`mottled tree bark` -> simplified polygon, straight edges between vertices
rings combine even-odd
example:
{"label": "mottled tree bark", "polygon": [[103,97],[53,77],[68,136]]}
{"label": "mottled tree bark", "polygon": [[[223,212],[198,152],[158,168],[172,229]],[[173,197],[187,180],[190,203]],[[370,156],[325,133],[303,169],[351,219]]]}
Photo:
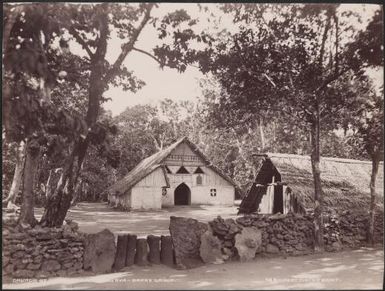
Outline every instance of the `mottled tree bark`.
{"label": "mottled tree bark", "polygon": [[314,208],[315,246],[315,252],[323,252],[324,248],[323,233],[323,215],[322,211],[323,201],[323,195],[321,183],[320,160],[320,123],[319,106],[317,102],[314,117],[311,124],[311,146],[312,144],[311,161],[312,169],[314,184]]}
{"label": "mottled tree bark", "polygon": [[7,207],[9,208],[13,205],[14,205],[22,183],[23,169],[24,169],[26,150],[26,145],[24,141],[21,141],[17,150],[17,152],[16,165],[12,183],[9,193],[8,197],[3,202],[7,203]]}
{"label": "mottled tree bark", "polygon": [[261,148],[263,152],[266,147],[266,141],[264,131],[264,126],[262,117],[260,117],[259,120],[258,125],[260,133],[261,143]]}
{"label": "mottled tree bark", "polygon": [[369,210],[370,216],[369,220],[368,239],[368,243],[369,243],[373,245],[375,241],[374,234],[375,217],[376,195],[376,180],[378,172],[380,159],[380,155],[373,155],[372,158],[372,170],[370,184],[370,212]]}
{"label": "mottled tree bark", "polygon": [[31,139],[27,141],[26,157],[24,169],[23,180],[23,186],[22,199],[21,212],[19,220],[19,223],[29,224],[34,226],[37,222],[34,216],[34,184],[36,171],[38,164],[40,150],[40,146],[35,139]]}

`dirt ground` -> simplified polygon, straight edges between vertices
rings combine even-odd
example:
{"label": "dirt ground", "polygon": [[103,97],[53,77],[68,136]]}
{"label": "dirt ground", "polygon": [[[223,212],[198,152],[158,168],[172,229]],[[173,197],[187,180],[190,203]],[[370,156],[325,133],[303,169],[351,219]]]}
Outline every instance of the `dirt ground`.
{"label": "dirt ground", "polygon": [[383,289],[384,253],[382,249],[363,248],[357,250],[334,253],[329,253],[287,258],[276,257],[272,258],[262,257],[257,258],[253,261],[245,263],[235,262],[218,265],[207,265],[199,268],[188,270],[175,270],[164,266],[134,267],[125,268],[122,272],[100,275],[82,274],[82,276],[69,278],[53,278],[46,280],[32,280],[28,282],[20,280],[9,283],[3,282],[3,289],[59,289],[63,290],[78,289],[120,290],[141,289],[171,290],[192,289],[221,289],[225,290],[238,289],[277,289],[281,290],[288,289],[304,290],[309,289],[327,289],[331,290],[344,289]]}
{"label": "dirt ground", "polygon": [[[138,235],[138,237],[144,237],[150,234],[157,235],[169,235],[169,226],[170,216],[180,216],[198,219],[199,221],[206,222],[215,218],[219,215],[223,218],[236,218],[237,210],[237,206],[223,207],[225,206],[209,206],[205,205],[197,206],[177,206],[154,211],[140,211],[124,212],[115,210],[107,206],[107,203],[80,203],[69,210],[67,218],[72,219],[79,224],[80,230],[87,233],[95,233],[107,228],[115,234],[124,233],[130,233]],[[40,219],[43,209],[35,209],[35,216]]]}

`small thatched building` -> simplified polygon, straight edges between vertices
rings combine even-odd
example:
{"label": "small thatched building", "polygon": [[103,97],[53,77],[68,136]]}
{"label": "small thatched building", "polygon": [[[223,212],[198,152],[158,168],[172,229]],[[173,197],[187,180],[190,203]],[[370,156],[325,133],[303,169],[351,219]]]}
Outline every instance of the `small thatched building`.
{"label": "small thatched building", "polygon": [[[255,212],[271,214],[272,213],[286,213],[290,211],[298,213],[305,213],[314,209],[314,185],[310,157],[306,156],[287,154],[268,153],[264,155],[257,174],[255,181],[242,201],[239,208],[239,213],[251,213]],[[324,194],[324,200],[325,210],[360,210],[369,209],[370,197],[370,190],[369,186],[372,166],[370,161],[365,161],[346,159],[322,157],[320,164],[322,185]],[[376,186],[379,206],[383,207],[383,164],[381,161]]]}
{"label": "small thatched building", "polygon": [[185,137],[166,148],[145,159],[140,163],[122,179],[107,189],[109,203],[112,206],[124,209],[159,209],[165,206],[198,204],[219,205],[233,205],[235,197],[235,192],[236,184],[217,167],[212,164],[199,148]]}

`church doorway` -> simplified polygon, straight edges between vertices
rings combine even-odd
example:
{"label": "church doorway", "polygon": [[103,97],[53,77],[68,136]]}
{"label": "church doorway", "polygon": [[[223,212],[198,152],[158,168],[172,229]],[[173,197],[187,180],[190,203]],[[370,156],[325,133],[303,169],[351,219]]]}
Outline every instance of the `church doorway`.
{"label": "church doorway", "polygon": [[190,205],[191,201],[191,192],[189,187],[184,183],[182,183],[175,189],[174,194],[174,205]]}

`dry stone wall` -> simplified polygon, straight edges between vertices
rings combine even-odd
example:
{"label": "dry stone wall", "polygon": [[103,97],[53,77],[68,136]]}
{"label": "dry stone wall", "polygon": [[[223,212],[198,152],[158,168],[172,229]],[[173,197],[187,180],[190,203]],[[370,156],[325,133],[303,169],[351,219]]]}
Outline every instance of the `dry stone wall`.
{"label": "dry stone wall", "polygon": [[[201,249],[201,257],[206,262],[217,262],[229,260],[236,260],[245,261],[253,259],[257,254],[276,254],[292,256],[304,255],[312,253],[314,248],[314,227],[312,215],[301,215],[290,213],[286,215],[279,214],[271,215],[247,215],[239,217],[235,220],[231,219],[223,219],[219,216],[214,220],[209,222],[209,229],[201,238],[202,242]],[[325,231],[324,236],[325,250],[330,252],[337,251],[348,248],[355,248],[366,245],[366,238],[369,222],[369,215],[365,212],[359,213],[346,211],[338,214],[327,214],[324,218]],[[383,243],[383,212],[379,211],[376,215],[375,234],[375,243]]]}
{"label": "dry stone wall", "polygon": [[70,275],[82,272],[83,268],[84,243],[83,242],[84,236],[76,230],[78,227],[76,223],[70,221],[65,225],[59,228],[43,228],[39,226],[32,228],[28,226],[23,227],[17,224],[15,220],[3,221],[2,231],[3,237],[3,246],[2,250],[3,266],[3,275],[7,275],[15,278],[41,278]]}
{"label": "dry stone wall", "polygon": [[[338,214],[329,214],[324,217],[325,230],[325,249],[328,251],[338,251],[344,248],[355,248],[366,245],[367,237],[367,232],[369,228],[369,214],[363,211],[359,213],[349,211],[345,211]],[[375,243],[383,243],[383,210],[377,210],[375,218],[375,233],[374,237]]]}
{"label": "dry stone wall", "polygon": [[[161,264],[171,267],[181,269],[196,267],[206,263],[220,264],[230,260],[248,261],[263,254],[272,254],[294,256],[312,253],[314,246],[314,228],[312,215],[301,215],[290,213],[286,215],[246,215],[231,219],[223,219],[219,216],[208,223],[203,223],[191,218],[170,217],[170,236],[156,236],[150,235],[145,239],[137,239],[137,235],[129,234],[119,235],[116,246],[114,235],[107,229],[95,234],[84,234],[78,231],[78,224],[67,219],[65,225],[59,228],[43,228],[38,225],[33,228],[17,224],[17,215],[10,213],[3,213],[3,247],[2,251],[3,265],[3,275],[18,278],[41,278],[72,275],[86,270],[96,273],[108,273],[133,265],[145,266],[153,264]],[[326,251],[339,251],[345,248],[354,248],[366,245],[369,216],[367,212],[357,213],[345,212],[337,214],[327,214],[324,218],[325,228],[324,239]],[[379,211],[376,216],[375,235],[375,242],[383,243],[383,212]]]}
{"label": "dry stone wall", "polygon": [[246,228],[255,227],[259,229],[262,233],[262,243],[255,253],[261,253],[276,254],[280,253],[286,255],[304,255],[312,252],[314,244],[313,236],[314,228],[312,220],[309,216],[296,215],[291,213],[286,215],[279,214],[273,215],[252,215],[240,217],[236,219],[236,222]]}

